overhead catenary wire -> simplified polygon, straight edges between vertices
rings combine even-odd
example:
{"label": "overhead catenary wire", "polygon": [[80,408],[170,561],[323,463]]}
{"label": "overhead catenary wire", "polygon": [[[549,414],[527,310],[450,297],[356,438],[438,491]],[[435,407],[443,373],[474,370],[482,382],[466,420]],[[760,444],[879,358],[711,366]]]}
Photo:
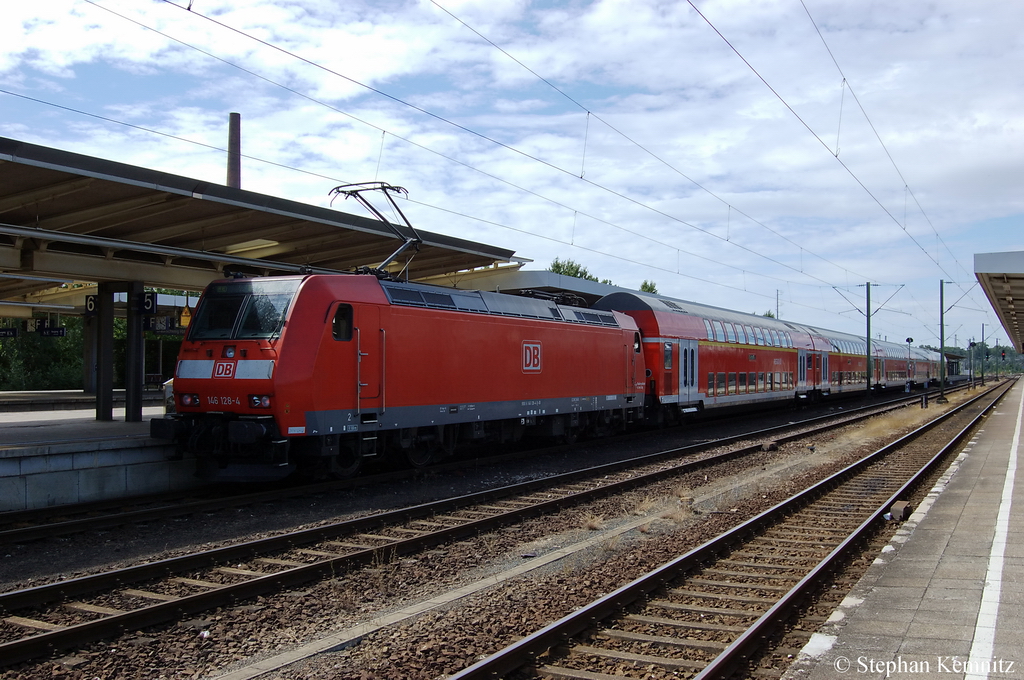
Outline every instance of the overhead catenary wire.
{"label": "overhead catenary wire", "polygon": [[[623,256],[617,253],[604,251],[541,233],[534,232],[466,213],[407,198],[403,199],[416,205],[540,239],[571,246],[582,251],[659,271],[722,288],[773,300],[776,296],[763,293],[747,285],[740,287],[712,279],[686,274],[678,268],[669,268]],[[227,153],[226,148],[186,138],[135,124],[61,105],[0,88],[0,93],[113,124],[156,135],[221,153]],[[676,251],[711,261],[721,266],[736,270],[744,276],[749,275],[789,284],[805,286],[810,284],[785,280],[723,263],[717,260],[694,254],[665,244]],[[345,180],[249,155],[243,154],[246,159],[328,180],[334,183],[344,183]],[[826,307],[818,307],[789,299],[789,303],[795,306],[838,316],[837,312]],[[825,286],[814,286],[821,289]],[[611,226],[617,225],[605,222]]]}
{"label": "overhead catenary wire", "polygon": [[[734,211],[793,246],[802,247],[800,244],[739,209],[688,175],[648,148],[619,129],[534,70],[483,34],[434,0],[429,1],[441,10],[541,81],[587,114],[587,131],[589,135],[589,120],[592,116],[616,134],[704,192],[729,207],[729,212]],[[863,277],[817,253],[808,251],[812,255],[824,262],[861,278]]]}
{"label": "overhead catenary wire", "polygon": [[[648,235],[637,232],[631,232],[627,229],[623,229],[626,231],[642,237],[646,238],[652,242],[657,243],[661,245],[666,245],[671,248],[679,252],[685,253],[691,255],[695,255],[694,253],[690,253],[686,251],[681,249],[677,246],[673,244],[665,244],[656,240],[650,239]],[[515,185],[492,175],[484,173],[496,180],[504,182],[510,186],[512,186],[520,190],[526,191],[532,195],[536,196],[544,200],[550,200],[540,194],[536,192],[532,192],[524,187],[515,187]],[[737,267],[730,265],[726,262],[724,258],[718,260],[714,260],[719,266],[724,267],[729,267],[734,270],[740,272],[747,273],[749,270],[741,268],[742,267]],[[384,136],[387,132],[391,132],[390,130],[386,130],[382,128],[375,126],[371,123],[369,121],[361,120],[355,117],[351,117],[355,120],[363,124],[370,125],[377,128],[381,130],[382,136],[382,142]],[[624,228],[610,222],[606,220],[602,220],[597,218],[592,215],[587,215],[580,213],[583,216],[591,217],[591,218],[596,220],[601,223],[606,224],[615,228],[620,229]],[[710,236],[717,238],[724,241],[728,241],[733,240],[727,235],[724,239],[715,234],[707,232],[707,230],[702,230]],[[564,208],[570,209],[574,211],[574,215],[578,214],[577,210],[566,205],[558,202],[554,202],[553,204],[557,205]],[[789,283],[796,283],[801,286],[813,285],[811,284],[805,283],[801,281],[786,281]],[[278,86],[283,87],[301,96],[305,96],[303,94],[285,86],[278,84]],[[480,169],[474,168],[468,164],[459,162],[462,165],[475,171],[480,172]],[[533,160],[547,163],[543,159],[539,159],[532,155],[527,154],[528,157],[533,159]],[[580,175],[584,174],[586,158],[584,155],[584,162],[580,169]],[[289,166],[283,164],[275,163],[276,166],[285,168],[289,168]],[[684,220],[683,223],[691,227],[699,229],[701,228],[696,225],[687,224]],[[926,310],[930,309],[930,306],[921,305],[922,310]],[[412,144],[416,144],[409,139],[404,139],[402,141]],[[648,208],[651,206],[647,206],[641,202],[633,200],[638,205],[643,205]],[[520,153],[520,151],[506,145],[506,147],[518,153]],[[728,203],[725,204],[729,206],[730,211],[736,208]],[[163,134],[169,137],[175,138],[175,135],[167,135],[164,133],[158,133],[156,134]],[[799,271],[796,267],[790,267],[788,268],[794,271]],[[585,155],[587,149],[586,146],[586,140],[584,146],[584,153]],[[490,137],[484,136],[487,140],[494,141]],[[596,187],[604,189],[599,184],[595,184]],[[474,132],[468,128],[462,128],[470,132]],[[517,230],[526,233],[531,233],[524,230]],[[843,268],[848,274],[849,274],[849,269]],[[817,307],[810,306],[808,308],[817,309]],[[179,6],[171,2],[167,3],[172,5]],[[380,93],[384,96],[391,96],[384,93]],[[344,112],[339,112],[345,115],[351,115]],[[575,241],[575,233],[574,236],[570,241]],[[775,260],[771,260],[778,264],[782,264]],[[392,98],[396,101],[402,101],[396,98]],[[503,228],[508,228],[504,225],[499,225]],[[311,101],[315,101],[314,99],[307,97]],[[595,116],[595,120],[599,120],[599,117]],[[268,82],[273,82],[268,79],[264,78]],[[134,126],[140,129],[144,129],[139,126]],[[425,148],[420,145],[416,145],[420,148]],[[319,173],[308,173],[310,174],[317,175]],[[650,263],[641,263],[646,266]],[[761,256],[761,253],[754,253],[760,256]],[[437,153],[431,150],[430,150],[431,153]],[[760,274],[756,274],[759,276],[765,276]],[[743,288],[748,288],[745,284]],[[549,164],[550,167],[556,167],[554,166]],[[447,120],[442,117],[441,120]],[[247,158],[252,158],[251,156],[247,156]],[[606,255],[609,253],[600,253]],[[823,281],[823,279],[818,279],[819,281]],[[558,169],[561,171],[565,172],[564,170]],[[575,171],[571,174],[575,175]],[[710,258],[705,258],[703,259],[707,260]],[[600,251],[592,251],[595,252],[602,252]],[[749,273],[754,274],[754,271]],[[502,142],[495,142],[500,144]],[[737,210],[738,213],[742,211]],[[666,215],[666,217],[672,217],[667,215]],[[776,278],[774,277],[767,277],[770,278]],[[96,3],[90,3],[95,5]],[[193,15],[197,15],[194,12]],[[339,109],[333,109],[337,111]],[[112,120],[111,118],[106,120]],[[381,160],[378,158],[378,162]],[[454,158],[449,160],[455,160]],[[260,162],[266,162],[265,160]],[[476,219],[475,217],[470,219]],[[214,147],[208,147],[211,148],[216,148]],[[326,176],[324,175],[319,175],[320,176]],[[227,61],[223,63],[228,63]],[[256,73],[252,75],[257,75]],[[718,283],[714,285],[719,285]],[[456,161],[454,162],[458,162],[460,161]],[[263,76],[256,76],[259,77]],[[916,202],[916,196],[915,199]],[[612,129],[614,128],[609,128]],[[205,145],[208,146],[210,145]],[[701,256],[696,256],[699,257]],[[829,282],[824,282],[827,283]]]}
{"label": "overhead catenary wire", "polygon": [[[456,122],[322,65],[314,61],[202,13],[192,10],[189,14],[203,19],[223,28],[309,65],[380,95],[394,102],[410,108],[438,121],[541,164],[553,170],[573,177],[595,188],[673,221],[700,232],[707,236],[732,245],[756,257],[762,258],[782,267],[804,275],[824,285],[832,285],[830,282],[774,258],[768,256],[754,248],[747,247],[734,241],[728,241],[712,231],[699,226],[647,204],[624,193],[581,176],[577,176],[573,171],[561,167]],[[619,131],[625,138],[660,161],[664,161]],[[182,10],[186,9],[172,0],[161,0],[163,3]],[[85,1],[100,6],[92,0]],[[749,218],[745,213],[737,211]]]}
{"label": "overhead catenary wire", "polygon": [[[967,271],[960,263],[958,259],[939,234],[927,213],[921,205],[867,112],[846,76],[811,13],[804,0],[800,0],[802,6],[824,47],[840,75],[842,76],[844,88],[848,90],[859,108],[864,118],[892,166],[904,185],[905,192],[913,198],[921,214],[929,225],[936,237],[960,268]],[[933,258],[907,230],[906,223],[906,207],[904,207],[904,220],[902,226],[903,230],[914,242],[943,272],[948,274],[938,261]],[[836,155],[838,157],[838,141]]]}
{"label": "overhead catenary wire", "polygon": [[[32,97],[0,88],[0,94],[5,94],[80,115],[183,142],[221,153],[226,153],[228,149],[153,129]],[[592,253],[599,254],[635,264],[639,264],[663,271],[674,271],[655,266],[648,262],[643,263],[628,259],[616,254],[586,247],[549,236],[530,231],[419,201],[407,198],[405,200],[418,205],[488,224],[504,229],[551,241],[573,246]],[[795,282],[766,274],[754,272],[713,258],[690,252],[673,245],[658,241],[645,234],[631,231],[616,224],[587,213],[579,212],[579,214],[609,226],[646,239],[655,244],[740,272],[779,282],[807,286],[811,284]],[[255,156],[243,154],[243,158],[276,167],[328,180],[334,183],[347,183],[347,180],[271,161]],[[546,200],[550,200],[525,188],[511,185],[516,188]],[[726,284],[714,283],[723,287],[742,290]],[[565,205],[558,203],[561,208],[572,209]],[[686,278],[696,278],[679,273]]]}
{"label": "overhead catenary wire", "polygon": [[[577,178],[574,173],[512,147],[457,123],[323,66],[315,62],[196,11],[189,11],[190,15],[198,17],[343,79],[469,133],[543,164],[548,167]],[[830,286],[830,282],[752,248],[737,243],[661,210],[620,192],[583,177],[577,177],[582,181],[592,186],[673,221],[699,231],[710,237],[734,246],[752,255],[769,261],[779,266],[805,276],[823,285]],[[207,56],[262,80],[383,132],[384,128],[380,127],[285,85],[276,82],[251,70],[181,40],[108,8],[92,0],[85,0],[87,3]],[[569,210],[578,210],[496,176],[391,132],[394,137],[474,171]],[[645,233],[637,232],[579,211],[597,221],[650,241],[658,245],[676,249],[696,257],[722,265],[721,260],[705,257],[656,240]],[[186,9],[171,0],[161,1],[179,9]],[[791,282],[800,285],[810,285],[799,282]],[[744,212],[736,211],[750,219]]]}

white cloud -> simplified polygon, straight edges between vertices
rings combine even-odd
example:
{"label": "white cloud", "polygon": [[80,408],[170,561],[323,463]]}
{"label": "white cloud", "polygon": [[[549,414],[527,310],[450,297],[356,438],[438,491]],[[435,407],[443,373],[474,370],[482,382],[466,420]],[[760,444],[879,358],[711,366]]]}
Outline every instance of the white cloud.
{"label": "white cloud", "polygon": [[[12,5],[0,29],[0,86],[13,92],[215,146],[224,146],[227,112],[243,113],[243,152],[306,173],[246,160],[242,176],[245,187],[325,206],[333,182],[385,179],[410,189],[409,217],[422,228],[509,247],[545,266],[554,256],[578,259],[598,276],[631,286],[653,278],[663,293],[756,312],[772,307],[779,289],[784,315],[858,333],[863,318],[834,312],[846,303],[830,289],[874,280],[908,284],[898,299],[916,316],[877,320],[880,331],[936,322],[937,279],[952,276],[970,286],[971,253],[1024,248],[1019,182],[1024,156],[1020,38],[1024,5],[994,2],[806,2],[848,81],[847,85],[800,4],[757,0],[714,0],[698,3],[701,11],[799,116],[795,116],[687,3],[654,0],[437,2],[582,105],[582,109],[428,1],[367,2],[195,0],[192,13],[163,2],[96,0],[97,4],[305,94],[299,97],[81,0]],[[220,182],[224,159],[215,151],[1,94],[0,134]],[[317,64],[311,64],[205,20],[201,13]],[[524,153],[517,153],[401,103],[405,101]],[[995,317],[964,310],[961,323],[972,328]]]}

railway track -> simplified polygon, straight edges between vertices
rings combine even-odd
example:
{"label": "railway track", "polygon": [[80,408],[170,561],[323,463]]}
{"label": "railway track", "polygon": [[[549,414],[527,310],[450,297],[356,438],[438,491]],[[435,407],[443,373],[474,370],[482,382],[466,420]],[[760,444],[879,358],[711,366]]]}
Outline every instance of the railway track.
{"label": "railway track", "polygon": [[[366,486],[411,478],[421,472],[416,470],[399,470],[351,479],[275,488],[256,491],[224,492],[223,488],[213,492],[169,493],[136,498],[101,501],[62,508],[0,513],[0,545],[8,545],[85,532],[104,530],[128,524],[166,520],[189,515],[214,512],[230,508],[274,502],[297,497],[337,492],[357,486]],[[717,439],[682,449],[673,450],[670,454],[693,453],[747,439],[768,438],[838,418],[841,423],[851,422],[919,402],[921,394],[909,398],[903,397],[886,402],[847,410],[842,416],[831,414],[780,426]],[[464,460],[431,467],[434,472],[454,470],[466,465]],[[513,453],[486,459],[490,463],[522,457],[523,453]],[[550,455],[551,449],[546,450],[528,455]]]}
{"label": "railway track", "polygon": [[[386,513],[81,578],[71,579],[0,595],[0,663],[10,664],[176,619],[305,582],[330,577],[355,566],[385,561],[532,517],[740,457],[763,448],[761,440],[682,464],[671,460],[698,447],[686,447],[623,462]],[[811,436],[836,426],[834,416],[823,425],[784,437],[768,431],[772,442]]]}
{"label": "railway track", "polygon": [[[626,678],[690,677],[702,680],[751,674],[749,663],[767,638],[772,637],[862,542],[883,523],[883,517],[939,466],[1010,387],[1010,383],[979,396],[782,503],[457,674],[451,680],[514,677],[520,679],[536,677],[569,680],[607,680]],[[952,438],[938,432],[940,427],[956,421]]]}

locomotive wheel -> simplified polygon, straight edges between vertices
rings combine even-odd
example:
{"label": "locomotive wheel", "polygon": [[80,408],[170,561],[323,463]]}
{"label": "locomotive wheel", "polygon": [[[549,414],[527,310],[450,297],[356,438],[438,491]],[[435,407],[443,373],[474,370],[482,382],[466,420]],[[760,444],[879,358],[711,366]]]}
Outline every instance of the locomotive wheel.
{"label": "locomotive wheel", "polygon": [[415,468],[423,468],[435,461],[434,452],[431,447],[423,443],[419,443],[403,450],[404,454],[410,465]]}
{"label": "locomotive wheel", "polygon": [[341,479],[351,477],[357,474],[361,467],[363,460],[361,453],[352,446],[343,444],[339,447],[339,451],[338,455],[329,458],[328,471],[329,476],[336,479]]}
{"label": "locomotive wheel", "polygon": [[413,468],[423,468],[436,460],[433,452],[434,446],[429,442],[418,439],[418,428],[404,428],[399,431],[397,448]]}
{"label": "locomotive wheel", "polygon": [[425,437],[403,449],[405,455],[410,464],[416,468],[422,468],[450,457],[454,454],[458,436],[458,426],[438,426],[435,434],[431,437]]}

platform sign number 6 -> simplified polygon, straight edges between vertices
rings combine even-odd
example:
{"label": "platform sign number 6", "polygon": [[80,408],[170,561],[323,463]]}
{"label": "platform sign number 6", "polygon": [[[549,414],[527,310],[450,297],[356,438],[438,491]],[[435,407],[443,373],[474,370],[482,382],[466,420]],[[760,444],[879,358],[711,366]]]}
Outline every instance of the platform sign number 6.
{"label": "platform sign number 6", "polygon": [[522,370],[527,373],[536,372],[540,372],[542,367],[541,354],[541,343],[538,341],[524,341],[522,345]]}

